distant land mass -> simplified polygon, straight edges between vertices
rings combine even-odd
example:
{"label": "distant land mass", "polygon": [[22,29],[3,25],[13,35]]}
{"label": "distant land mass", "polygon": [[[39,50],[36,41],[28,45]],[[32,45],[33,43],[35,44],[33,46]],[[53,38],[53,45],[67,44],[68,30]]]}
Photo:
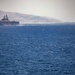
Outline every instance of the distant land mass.
{"label": "distant land mass", "polygon": [[2,19],[4,15],[8,15],[9,20],[11,21],[16,20],[14,21],[19,21],[21,25],[22,24],[45,24],[48,23],[46,24],[53,23],[60,23],[60,20],[52,18],[45,17],[32,15],[19,13],[13,12],[9,12],[1,11],[0,9],[0,19]]}

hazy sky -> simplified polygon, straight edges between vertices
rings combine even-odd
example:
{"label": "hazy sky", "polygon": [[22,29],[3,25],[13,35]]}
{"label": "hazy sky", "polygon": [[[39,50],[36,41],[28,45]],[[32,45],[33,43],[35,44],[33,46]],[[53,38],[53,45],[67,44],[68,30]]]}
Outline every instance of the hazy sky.
{"label": "hazy sky", "polygon": [[44,16],[56,18],[63,21],[74,21],[75,23],[75,0],[0,0],[0,10],[8,11],[12,12],[12,11],[14,12],[18,12],[28,14],[36,15],[40,16]]}

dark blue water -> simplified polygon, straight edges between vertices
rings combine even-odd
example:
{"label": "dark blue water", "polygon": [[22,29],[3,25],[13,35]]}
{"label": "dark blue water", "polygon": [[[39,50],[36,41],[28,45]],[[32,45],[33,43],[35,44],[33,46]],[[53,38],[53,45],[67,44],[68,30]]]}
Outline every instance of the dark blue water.
{"label": "dark blue water", "polygon": [[73,25],[67,25],[62,26],[63,25],[59,26],[0,26],[0,75],[75,75],[75,26]]}

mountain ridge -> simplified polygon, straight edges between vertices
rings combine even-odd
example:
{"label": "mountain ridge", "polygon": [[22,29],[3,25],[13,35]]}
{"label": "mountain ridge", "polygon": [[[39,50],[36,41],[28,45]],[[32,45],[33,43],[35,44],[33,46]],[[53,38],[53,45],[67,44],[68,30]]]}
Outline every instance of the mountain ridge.
{"label": "mountain ridge", "polygon": [[32,15],[19,13],[15,12],[9,12],[1,11],[0,9],[0,19],[2,19],[4,15],[8,15],[9,20],[13,20],[21,22],[19,23],[22,24],[37,24],[41,23],[39,24],[46,23],[44,24],[49,23],[59,23],[60,21],[56,19],[52,18],[45,17],[41,16]]}

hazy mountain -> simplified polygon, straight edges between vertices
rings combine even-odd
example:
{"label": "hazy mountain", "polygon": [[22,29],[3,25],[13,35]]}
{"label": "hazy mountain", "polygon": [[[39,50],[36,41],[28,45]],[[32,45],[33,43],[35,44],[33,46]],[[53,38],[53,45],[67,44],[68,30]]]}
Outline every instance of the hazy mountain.
{"label": "hazy mountain", "polygon": [[50,18],[38,16],[25,14],[12,12],[8,12],[0,11],[0,19],[2,19],[4,15],[8,15],[9,19],[9,20],[13,20],[21,22],[19,23],[22,24],[34,24],[37,23],[35,24],[40,23],[50,23],[61,22],[59,20],[52,18]]}

